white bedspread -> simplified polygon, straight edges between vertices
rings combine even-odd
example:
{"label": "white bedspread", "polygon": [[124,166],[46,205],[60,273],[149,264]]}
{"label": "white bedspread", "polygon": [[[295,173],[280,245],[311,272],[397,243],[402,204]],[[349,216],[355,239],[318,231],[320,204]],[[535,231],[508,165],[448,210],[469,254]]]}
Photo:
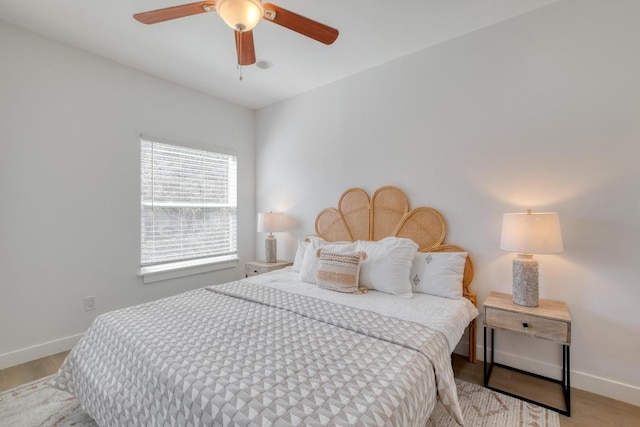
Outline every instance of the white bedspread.
{"label": "white bedspread", "polygon": [[289,292],[316,298],[331,302],[374,312],[381,315],[414,322],[428,327],[442,333],[447,339],[450,351],[453,351],[469,323],[478,316],[478,310],[467,298],[451,299],[419,293],[415,293],[411,299],[401,298],[393,295],[371,290],[365,294],[347,294],[319,288],[315,286],[298,280],[298,273],[291,271],[291,266],[287,268],[248,278],[243,280],[268,286]]}

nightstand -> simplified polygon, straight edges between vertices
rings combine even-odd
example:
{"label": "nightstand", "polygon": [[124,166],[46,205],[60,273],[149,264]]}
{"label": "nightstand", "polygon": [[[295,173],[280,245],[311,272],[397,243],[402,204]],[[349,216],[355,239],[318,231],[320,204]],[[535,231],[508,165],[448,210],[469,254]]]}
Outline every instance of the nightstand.
{"label": "nightstand", "polygon": [[[570,353],[571,331],[571,318],[567,305],[561,301],[539,300],[539,307],[526,307],[515,304],[512,300],[512,295],[502,293],[492,292],[484,303],[484,386],[488,388],[502,393],[558,412],[570,417]],[[562,380],[546,377],[494,362],[495,329],[517,333],[558,343],[563,346]],[[503,368],[559,384],[562,388],[565,402],[565,410],[551,406],[490,386],[489,382],[494,365]],[[487,327],[491,330],[490,356],[491,360],[488,364],[487,351]]]}
{"label": "nightstand", "polygon": [[269,263],[262,261],[253,261],[245,263],[245,277],[255,276],[286,267],[291,265],[294,263],[287,261],[280,261]]}

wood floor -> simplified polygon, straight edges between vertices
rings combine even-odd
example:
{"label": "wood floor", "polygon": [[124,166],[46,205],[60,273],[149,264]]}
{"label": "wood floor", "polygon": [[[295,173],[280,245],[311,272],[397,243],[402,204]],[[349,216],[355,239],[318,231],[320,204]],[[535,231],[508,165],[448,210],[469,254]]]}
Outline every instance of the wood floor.
{"label": "wood floor", "polygon": [[5,369],[0,371],[0,392],[10,389],[19,385],[23,384],[54,374],[62,364],[69,351],[64,352]]}
{"label": "wood floor", "polygon": [[[561,427],[635,427],[640,426],[640,407],[635,406],[580,390],[572,389],[572,417],[560,416]],[[563,397],[559,386],[513,372],[496,368],[491,378],[491,385],[501,388],[509,389],[514,392],[527,395],[531,398],[555,406],[563,406]],[[55,373],[68,353],[64,352],[55,355],[40,359],[0,371],[0,392],[21,385]],[[483,365],[481,361],[475,364],[467,362],[465,358],[454,356],[453,362],[454,372],[456,377],[466,381],[482,385],[483,379]]]}

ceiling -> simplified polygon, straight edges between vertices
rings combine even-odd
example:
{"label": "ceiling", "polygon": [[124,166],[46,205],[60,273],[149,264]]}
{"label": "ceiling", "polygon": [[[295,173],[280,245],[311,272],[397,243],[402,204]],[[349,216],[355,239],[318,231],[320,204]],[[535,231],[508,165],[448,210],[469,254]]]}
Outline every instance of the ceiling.
{"label": "ceiling", "polygon": [[0,19],[148,73],[249,108],[257,109],[442,42],[547,5],[559,0],[365,0],[269,0],[277,5],[340,30],[340,35],[333,45],[327,46],[264,20],[253,30],[257,60],[268,60],[274,64],[270,69],[261,69],[253,65],[242,68],[243,80],[239,81],[233,32],[216,13],[205,13],[152,25],[141,24],[131,17],[135,13],[188,3],[196,0],[64,0],[46,1],[0,0]]}

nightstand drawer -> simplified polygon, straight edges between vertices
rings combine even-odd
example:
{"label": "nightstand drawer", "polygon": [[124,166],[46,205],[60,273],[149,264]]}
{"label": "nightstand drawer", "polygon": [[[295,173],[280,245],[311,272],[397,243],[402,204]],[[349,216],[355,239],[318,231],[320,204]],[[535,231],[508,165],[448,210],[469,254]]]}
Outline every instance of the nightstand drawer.
{"label": "nightstand drawer", "polygon": [[570,324],[566,322],[557,320],[544,318],[530,315],[486,307],[485,310],[485,325],[491,327],[522,333],[528,335],[561,343],[570,343]]}

